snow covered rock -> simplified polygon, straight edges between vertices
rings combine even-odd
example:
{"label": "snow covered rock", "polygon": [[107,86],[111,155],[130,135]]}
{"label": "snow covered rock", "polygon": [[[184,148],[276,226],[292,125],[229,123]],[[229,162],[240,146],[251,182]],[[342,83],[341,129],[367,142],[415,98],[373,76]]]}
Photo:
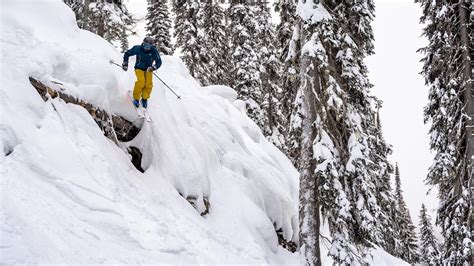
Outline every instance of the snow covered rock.
{"label": "snow covered rock", "polygon": [[[40,81],[30,77],[29,79],[31,83],[45,101],[58,97],[65,102],[81,106],[87,110],[99,127],[104,133],[104,135],[113,141],[118,145],[118,141],[130,141],[137,135],[140,129],[132,122],[124,119],[119,116],[108,113],[100,108],[101,107],[94,106],[80,99],[75,98],[63,92],[64,88],[52,88],[44,84]],[[140,126],[144,123],[141,120]]]}

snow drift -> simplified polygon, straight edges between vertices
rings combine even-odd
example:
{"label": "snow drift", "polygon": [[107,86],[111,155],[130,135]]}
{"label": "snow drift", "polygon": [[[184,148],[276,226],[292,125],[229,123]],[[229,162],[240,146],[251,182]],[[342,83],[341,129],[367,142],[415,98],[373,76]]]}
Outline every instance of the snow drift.
{"label": "snow drift", "polygon": [[[183,97],[179,101],[156,80],[149,108],[154,123],[144,123],[139,134],[129,143],[116,144],[105,137],[87,111],[78,105],[68,104],[59,99],[52,99],[45,103],[29,82],[30,77],[133,122],[136,116],[126,96],[134,81],[133,71],[125,72],[109,64],[109,59],[121,63],[121,54],[100,37],[77,28],[72,11],[60,1],[18,1],[2,0],[0,19],[1,62],[0,89],[1,116],[0,123],[0,169],[1,175],[0,264],[33,263],[270,263],[286,264],[298,262],[297,257],[278,245],[276,230],[280,228],[286,241],[298,241],[298,174],[287,158],[264,138],[259,129],[244,113],[232,90],[221,86],[202,88],[189,75],[185,66],[176,57],[165,57],[158,75]],[[136,170],[124,147],[132,145],[139,148],[143,154],[142,166],[146,173]],[[199,215],[204,197],[210,199],[210,213],[203,217]],[[193,208],[185,198],[196,198],[197,205]]]}

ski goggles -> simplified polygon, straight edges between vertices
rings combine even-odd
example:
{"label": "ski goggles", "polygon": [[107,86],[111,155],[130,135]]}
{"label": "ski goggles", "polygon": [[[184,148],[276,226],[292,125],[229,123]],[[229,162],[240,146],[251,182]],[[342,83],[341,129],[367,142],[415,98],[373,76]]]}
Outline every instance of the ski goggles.
{"label": "ski goggles", "polygon": [[148,52],[152,50],[153,46],[152,44],[144,43],[143,46],[144,51]]}

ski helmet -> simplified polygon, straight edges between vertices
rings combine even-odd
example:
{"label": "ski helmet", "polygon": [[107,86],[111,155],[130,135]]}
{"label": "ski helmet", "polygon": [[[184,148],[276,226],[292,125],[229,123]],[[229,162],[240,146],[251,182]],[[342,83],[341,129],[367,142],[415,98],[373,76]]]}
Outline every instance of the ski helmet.
{"label": "ski helmet", "polygon": [[143,41],[143,43],[154,45],[155,41],[154,38],[150,37],[151,36],[146,36]]}
{"label": "ski helmet", "polygon": [[152,37],[148,36],[144,38],[142,46],[145,52],[147,53],[151,52],[154,45],[154,39]]}

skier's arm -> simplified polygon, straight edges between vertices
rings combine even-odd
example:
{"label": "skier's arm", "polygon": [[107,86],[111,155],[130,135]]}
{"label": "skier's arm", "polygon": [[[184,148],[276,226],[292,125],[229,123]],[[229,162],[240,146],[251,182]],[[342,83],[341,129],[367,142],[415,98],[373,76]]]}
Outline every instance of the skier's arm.
{"label": "skier's arm", "polygon": [[128,65],[128,61],[130,56],[132,56],[136,55],[138,50],[137,47],[138,46],[135,46],[125,52],[124,54],[123,61],[125,63]]}
{"label": "skier's arm", "polygon": [[161,57],[160,56],[157,50],[154,57],[155,67],[153,68],[157,69],[161,67],[162,63]]}

